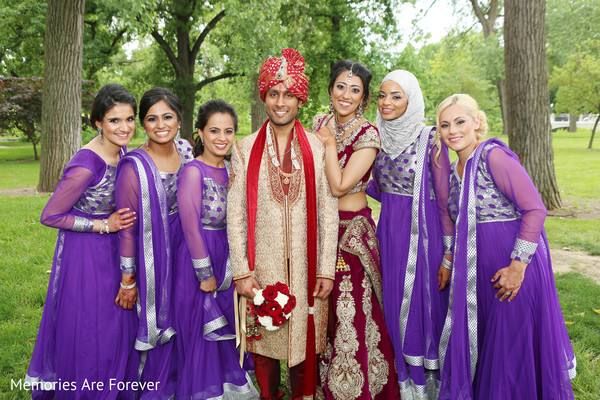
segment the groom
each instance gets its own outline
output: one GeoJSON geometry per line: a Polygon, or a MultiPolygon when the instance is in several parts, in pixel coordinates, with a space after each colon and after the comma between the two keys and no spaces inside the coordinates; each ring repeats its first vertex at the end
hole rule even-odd
{"type": "Polygon", "coordinates": [[[317,371],[316,354],[325,350],[326,341],[328,296],[332,290],[335,272],[338,226],[337,200],[331,195],[325,174],[324,147],[316,136],[308,134],[296,118],[300,107],[308,100],[308,80],[304,72],[304,60],[298,51],[284,48],[281,58],[269,58],[262,65],[259,78],[259,90],[269,118],[259,131],[234,143],[232,154],[227,216],[231,260],[238,293],[250,299],[254,297],[254,290],[279,282],[287,284],[298,302],[288,322],[276,331],[268,331],[261,327],[256,328],[262,337],[248,342],[248,350],[252,352],[261,399],[279,399],[284,394],[279,390],[280,378],[279,360],[288,360],[292,399],[313,397],[316,389],[317,371]]]}

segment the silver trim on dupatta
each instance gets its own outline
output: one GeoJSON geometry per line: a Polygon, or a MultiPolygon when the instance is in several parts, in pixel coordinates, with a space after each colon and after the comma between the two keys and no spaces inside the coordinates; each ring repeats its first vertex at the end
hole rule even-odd
{"type": "MultiPolygon", "coordinates": [[[[421,193],[421,183],[429,139],[429,134],[432,128],[430,127],[424,127],[421,131],[419,138],[419,142],[417,152],[417,162],[413,188],[413,195],[411,217],[411,229],[409,249],[404,285],[403,299],[401,305],[399,319],[402,345],[404,348],[404,343],[414,284],[415,280],[419,241],[419,209],[421,193]]],[[[409,362],[411,359],[405,356],[405,361],[409,362]]]]}
{"type": "MultiPolygon", "coordinates": [[[[156,294],[155,290],[147,290],[146,295],[146,312],[148,343],[142,342],[136,339],[135,348],[140,351],[146,351],[154,348],[159,339],[159,335],[158,322],[156,318],[166,318],[162,315],[157,317],[156,311],[156,294]]],[[[143,236],[144,248],[144,270],[146,278],[146,286],[156,287],[154,271],[154,251],[152,241],[152,222],[150,212],[142,212],[142,217],[140,221],[142,224],[141,231],[143,236]]],[[[142,204],[142,210],[150,210],[150,199],[148,182],[148,178],[142,162],[137,157],[132,157],[138,170],[140,186],[140,193],[142,204]]],[[[160,339],[163,344],[169,341],[175,333],[174,329],[170,328],[165,331],[160,339]]],[[[162,213],[161,218],[164,229],[165,239],[168,243],[168,222],[166,213],[162,213]]],[[[159,195],[160,209],[166,209],[166,205],[164,197],[159,195]]],[[[160,180],[155,178],[155,185],[162,184],[160,180]]],[[[167,260],[170,255],[169,249],[167,246],[167,260]]]]}
{"type": "MultiPolygon", "coordinates": [[[[471,161],[471,168],[468,181],[462,181],[459,202],[459,210],[455,226],[458,227],[462,216],[461,212],[465,194],[465,190],[469,190],[467,202],[467,278],[466,293],[467,319],[470,353],[471,375],[471,383],[475,374],[478,357],[477,318],[477,290],[476,286],[477,266],[477,261],[476,246],[469,246],[468,243],[476,243],[476,230],[475,185],[473,181],[476,177],[482,148],[477,148],[473,154],[471,161]]],[[[450,293],[448,310],[440,340],[439,350],[441,370],[443,371],[446,353],[453,323],[452,318],[454,283],[455,274],[451,274],[450,293]]],[[[457,231],[455,229],[454,254],[456,254],[461,243],[457,241],[457,231]]],[[[455,260],[453,256],[452,268],[455,269],[455,260]]]]}

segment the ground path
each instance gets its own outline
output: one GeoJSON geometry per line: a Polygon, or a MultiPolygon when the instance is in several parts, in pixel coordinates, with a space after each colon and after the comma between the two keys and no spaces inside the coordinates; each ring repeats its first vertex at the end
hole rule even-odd
{"type": "MultiPolygon", "coordinates": [[[[596,283],[600,285],[600,256],[593,256],[581,251],[572,251],[567,248],[560,249],[555,247],[551,252],[554,273],[576,272],[593,279],[596,283]]],[[[564,200],[565,205],[565,209],[550,213],[550,215],[562,217],[573,217],[583,219],[595,219],[600,218],[600,204],[597,202],[584,202],[583,206],[573,207],[571,202],[564,200]]],[[[0,195],[5,195],[18,197],[35,195],[37,191],[35,187],[0,190],[0,195]]]]}
{"type": "Polygon", "coordinates": [[[576,272],[593,279],[596,283],[600,285],[600,256],[593,256],[581,251],[571,251],[567,249],[551,249],[550,251],[554,273],[576,272]]]}

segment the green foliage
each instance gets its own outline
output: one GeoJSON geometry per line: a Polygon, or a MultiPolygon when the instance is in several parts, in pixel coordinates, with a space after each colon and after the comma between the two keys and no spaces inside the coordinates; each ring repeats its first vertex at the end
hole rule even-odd
{"type": "Polygon", "coordinates": [[[46,8],[46,1],[34,0],[3,0],[0,6],[0,48],[0,75],[17,77],[32,76],[41,76],[43,71],[43,54],[46,8]]]}
{"type": "Polygon", "coordinates": [[[484,48],[484,41],[480,34],[470,33],[464,34],[449,35],[443,38],[440,43],[428,46],[421,51],[429,61],[429,77],[421,84],[428,106],[426,115],[433,120],[435,119],[435,110],[440,102],[447,97],[455,93],[467,93],[477,100],[481,108],[485,110],[492,122],[500,116],[499,106],[495,84],[490,81],[491,73],[485,70],[478,57],[476,50],[484,48]]]}
{"type": "Polygon", "coordinates": [[[590,53],[580,51],[569,55],[565,64],[561,67],[555,66],[551,76],[551,86],[558,87],[555,108],[556,112],[567,112],[571,114],[578,114],[582,112],[600,113],[600,58],[590,53]]]}
{"type": "Polygon", "coordinates": [[[122,45],[133,38],[133,25],[135,20],[131,15],[132,0],[87,0],[85,4],[84,21],[83,59],[84,79],[96,80],[98,71],[103,68],[112,66],[112,58],[116,55],[123,53],[122,45]]]}
{"type": "MultiPolygon", "coordinates": [[[[43,56],[45,29],[45,19],[47,2],[38,0],[3,0],[0,10],[0,19],[3,23],[0,27],[0,75],[6,75],[18,77],[39,76],[43,75],[43,56]]],[[[87,0],[85,5],[84,24],[84,47],[83,61],[84,79],[94,80],[99,69],[110,66],[112,57],[122,51],[121,46],[126,42],[132,39],[132,24],[135,20],[131,14],[135,0],[87,0]]]]}
{"type": "Polygon", "coordinates": [[[591,52],[595,57],[600,57],[600,33],[598,29],[598,21],[600,21],[600,0],[548,0],[546,6],[546,14],[547,39],[548,43],[547,54],[549,69],[551,70],[553,66],[561,66],[567,61],[567,57],[579,49],[591,52]]]}
{"type": "Polygon", "coordinates": [[[38,159],[37,150],[37,145],[40,139],[37,128],[41,121],[42,105],[42,86],[43,82],[41,78],[8,78],[0,77],[0,130],[5,130],[9,131],[16,129],[23,135],[33,144],[36,160],[38,159]]]}
{"type": "MultiPolygon", "coordinates": [[[[43,79],[38,77],[28,78],[8,78],[0,76],[0,137],[4,130],[13,133],[17,130],[21,134],[25,136],[33,145],[34,153],[34,158],[38,161],[37,145],[40,141],[39,130],[39,126],[41,122],[42,110],[42,101],[43,79]]],[[[82,104],[84,109],[89,109],[93,98],[90,82],[84,82],[82,93],[82,104]]]]}

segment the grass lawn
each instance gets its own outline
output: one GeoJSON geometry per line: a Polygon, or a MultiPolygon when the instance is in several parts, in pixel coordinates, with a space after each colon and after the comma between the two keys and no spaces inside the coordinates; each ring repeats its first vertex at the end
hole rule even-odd
{"type": "MultiPolygon", "coordinates": [[[[11,382],[24,378],[33,349],[45,299],[56,238],[56,230],[42,226],[39,222],[40,214],[50,195],[40,195],[29,197],[11,197],[0,194],[0,326],[0,399],[29,399],[29,392],[11,391],[11,382]]],[[[577,358],[577,377],[572,382],[578,400],[600,399],[600,286],[587,278],[574,273],[555,276],[560,299],[568,329],[577,358]]],[[[555,163],[558,181],[562,197],[574,201],[594,201],[600,204],[600,150],[585,150],[589,137],[589,131],[582,131],[574,134],[562,132],[554,133],[555,163]]],[[[545,225],[551,247],[567,247],[584,250],[592,254],[600,254],[600,220],[587,220],[549,217],[545,225]]],[[[8,142],[6,148],[0,148],[0,190],[36,186],[39,173],[39,162],[34,162],[32,144],[20,142],[8,142]]],[[[379,216],[379,203],[370,200],[375,216],[379,216]]],[[[129,148],[137,147],[144,141],[137,139],[129,148]]]]}

